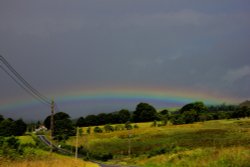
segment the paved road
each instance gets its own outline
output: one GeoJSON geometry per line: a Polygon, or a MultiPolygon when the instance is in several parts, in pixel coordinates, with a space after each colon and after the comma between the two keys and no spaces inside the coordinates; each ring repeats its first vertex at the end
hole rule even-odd
{"type": "MultiPolygon", "coordinates": [[[[53,149],[54,149],[58,152],[60,153],[69,155],[73,155],[73,153],[67,150],[60,148],[55,145],[52,144],[53,145],[53,149]]],[[[51,146],[51,145],[50,141],[43,135],[37,135],[40,140],[44,143],[49,146],[51,146]]]]}

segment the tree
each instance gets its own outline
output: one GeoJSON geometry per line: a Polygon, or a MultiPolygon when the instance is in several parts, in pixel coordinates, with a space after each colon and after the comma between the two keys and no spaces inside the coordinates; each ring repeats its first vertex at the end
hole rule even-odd
{"type": "Polygon", "coordinates": [[[174,114],[172,115],[171,116],[171,121],[174,125],[185,124],[185,120],[183,114],[174,114]]]}
{"type": "Polygon", "coordinates": [[[10,136],[14,135],[14,126],[13,126],[14,124],[12,120],[10,119],[6,119],[2,121],[1,120],[0,127],[0,136],[10,136]]]}
{"type": "Polygon", "coordinates": [[[185,112],[186,111],[194,110],[197,111],[198,114],[201,113],[207,112],[208,110],[208,109],[204,104],[203,102],[192,102],[194,103],[190,103],[184,106],[180,109],[180,112],[181,114],[185,112]]]}
{"type": "Polygon", "coordinates": [[[94,126],[98,125],[98,119],[96,115],[88,115],[86,118],[85,116],[86,126],[94,126]]]}
{"type": "MultiPolygon", "coordinates": [[[[67,113],[61,112],[59,112],[55,114],[54,117],[54,121],[57,122],[55,121],[60,120],[69,119],[70,117],[67,113]]],[[[49,115],[44,121],[44,126],[48,129],[50,129],[51,117],[51,115],[49,115]]]]}
{"type": "Polygon", "coordinates": [[[0,117],[0,124],[4,119],[4,118],[1,114],[0,117]]]}
{"type": "Polygon", "coordinates": [[[196,110],[192,109],[191,110],[184,112],[183,115],[184,122],[187,124],[192,123],[198,121],[198,116],[199,116],[196,110]]]}
{"type": "MultiPolygon", "coordinates": [[[[54,132],[53,136],[55,136],[55,139],[60,140],[66,140],[69,136],[73,136],[75,133],[75,129],[71,120],[69,115],[63,112],[59,112],[54,115],[54,132]]],[[[48,116],[44,121],[44,125],[49,129],[50,129],[50,117],[52,116],[48,116]]]]}
{"type": "Polygon", "coordinates": [[[157,115],[156,109],[152,106],[146,103],[139,103],[136,108],[136,111],[133,112],[133,121],[136,122],[144,122],[153,121],[157,119],[156,113],[157,115]]]}
{"type": "Polygon", "coordinates": [[[101,113],[97,115],[97,121],[98,121],[97,125],[103,125],[107,123],[107,119],[105,118],[107,118],[107,114],[105,113],[101,113]]]}
{"type": "Polygon", "coordinates": [[[27,125],[28,124],[24,123],[25,122],[21,119],[14,121],[13,126],[14,130],[14,134],[15,136],[19,136],[23,135],[26,131],[27,127],[27,125]]]}
{"type": "Polygon", "coordinates": [[[162,122],[163,127],[164,126],[168,124],[167,123],[169,119],[169,111],[165,109],[159,112],[159,117],[162,122]]]}
{"type": "Polygon", "coordinates": [[[119,122],[117,123],[125,123],[130,120],[130,118],[131,116],[129,111],[125,109],[123,109],[118,112],[119,122]]]}
{"type": "Polygon", "coordinates": [[[76,125],[78,127],[82,127],[86,126],[86,122],[85,118],[81,117],[77,120],[76,125]]]}
{"type": "Polygon", "coordinates": [[[248,106],[244,106],[237,109],[237,110],[232,113],[232,117],[235,118],[249,117],[250,115],[250,108],[246,107],[248,106]]]}

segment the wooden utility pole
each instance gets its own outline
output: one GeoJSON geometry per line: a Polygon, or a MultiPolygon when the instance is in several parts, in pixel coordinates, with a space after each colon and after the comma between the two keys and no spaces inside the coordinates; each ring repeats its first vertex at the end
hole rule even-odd
{"type": "Polygon", "coordinates": [[[78,157],[78,141],[79,133],[79,129],[77,126],[76,131],[76,137],[75,150],[75,159],[79,158],[78,157]]]}
{"type": "Polygon", "coordinates": [[[128,130],[128,155],[130,158],[131,152],[131,138],[132,134],[131,136],[131,132],[132,131],[128,130]]]}
{"type": "Polygon", "coordinates": [[[52,142],[53,140],[54,126],[54,100],[52,100],[51,103],[51,113],[50,124],[50,128],[51,132],[50,135],[51,141],[50,142],[51,148],[50,152],[53,152],[53,146],[52,142]]]}

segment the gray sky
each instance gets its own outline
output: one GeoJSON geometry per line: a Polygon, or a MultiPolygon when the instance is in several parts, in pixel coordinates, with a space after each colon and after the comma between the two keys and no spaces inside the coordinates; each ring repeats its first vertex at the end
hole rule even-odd
{"type": "MultiPolygon", "coordinates": [[[[0,54],[4,56],[19,73],[37,89],[47,96],[57,98],[59,92],[69,92],[75,87],[122,87],[172,87],[184,89],[191,89],[200,92],[209,92],[215,95],[243,99],[250,99],[250,20],[250,0],[244,0],[102,0],[44,0],[40,1],[28,0],[0,0],[0,54]]],[[[58,102],[60,108],[74,117],[91,113],[109,112],[123,108],[133,109],[137,101],[130,102],[121,100],[115,104],[111,101],[105,100],[90,101],[86,100],[75,102],[58,102]]],[[[0,105],[14,104],[23,99],[32,100],[32,98],[16,85],[4,72],[0,69],[0,105]]],[[[23,117],[27,119],[44,118],[49,112],[48,108],[37,105],[33,107],[1,109],[0,114],[12,117],[23,117]]],[[[158,107],[165,107],[162,103],[152,103],[158,107]]]]}

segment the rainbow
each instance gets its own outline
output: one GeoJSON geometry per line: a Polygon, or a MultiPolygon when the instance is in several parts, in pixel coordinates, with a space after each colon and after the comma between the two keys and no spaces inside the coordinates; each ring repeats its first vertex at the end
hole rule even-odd
{"type": "MultiPolygon", "coordinates": [[[[229,103],[235,104],[241,100],[229,97],[226,97],[215,95],[210,92],[204,92],[206,91],[200,92],[199,91],[184,89],[167,87],[105,87],[100,88],[98,87],[75,87],[71,88],[62,88],[61,87],[60,91],[54,92],[48,97],[53,97],[55,101],[60,103],[82,102],[86,102],[90,100],[95,101],[107,100],[105,101],[117,100],[126,102],[135,100],[133,101],[149,102],[151,101],[165,103],[167,104],[170,103],[178,105],[183,105],[183,104],[195,101],[202,101],[208,104],[220,104],[224,102],[229,103]],[[61,90],[64,90],[63,93],[61,90]]],[[[21,107],[34,106],[39,105],[39,101],[27,99],[26,100],[14,99],[0,103],[0,111],[10,109],[16,109],[21,107]]]]}

